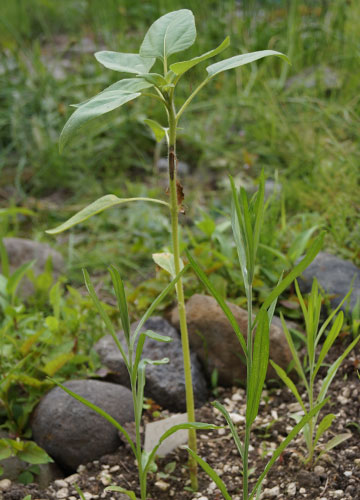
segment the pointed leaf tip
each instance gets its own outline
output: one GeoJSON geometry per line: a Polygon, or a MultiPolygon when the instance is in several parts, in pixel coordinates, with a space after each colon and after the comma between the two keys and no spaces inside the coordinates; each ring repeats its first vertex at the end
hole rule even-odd
{"type": "Polygon", "coordinates": [[[287,56],[279,52],[271,50],[265,50],[244,54],[238,55],[224,60],[209,66],[206,69],[210,77],[212,77],[224,71],[248,64],[262,58],[273,55],[279,57],[283,59],[290,64],[290,61],[287,56]]]}

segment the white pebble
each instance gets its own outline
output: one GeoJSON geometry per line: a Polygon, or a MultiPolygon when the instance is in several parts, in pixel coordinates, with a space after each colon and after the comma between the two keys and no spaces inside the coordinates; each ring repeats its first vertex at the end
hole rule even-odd
{"type": "Polygon", "coordinates": [[[352,475],[352,471],[345,471],[344,474],[346,477],[351,477],[352,475]]]}
{"type": "Polygon", "coordinates": [[[67,488],[68,484],[66,480],[60,479],[54,481],[55,486],[59,488],[67,488]]]}
{"type": "Polygon", "coordinates": [[[274,498],[278,497],[280,493],[280,489],[279,486],[276,486],[272,488],[266,488],[261,495],[262,500],[263,499],[270,498],[274,498]]]}
{"type": "Polygon", "coordinates": [[[208,500],[208,497],[202,496],[197,499],[198,500],[208,500]]]}
{"type": "Polygon", "coordinates": [[[289,483],[287,487],[287,494],[290,496],[294,496],[296,493],[296,483],[294,482],[290,483],[289,483]]]}
{"type": "Polygon", "coordinates": [[[116,472],[120,470],[120,466],[118,465],[116,465],[112,467],[109,469],[109,472],[116,472]]]}
{"type": "Polygon", "coordinates": [[[59,489],[56,494],[56,498],[59,499],[64,499],[68,497],[69,493],[69,492],[68,488],[64,487],[64,488],[59,489]]]}
{"type": "Polygon", "coordinates": [[[241,401],[243,399],[241,395],[242,394],[240,394],[236,392],[236,393],[233,394],[231,398],[231,400],[236,402],[237,401],[241,401]]]}
{"type": "Polygon", "coordinates": [[[314,473],[318,476],[320,476],[324,474],[325,472],[325,468],[319,465],[316,465],[314,469],[314,473]]]}
{"type": "Polygon", "coordinates": [[[7,479],[3,479],[1,480],[0,481],[0,489],[1,491],[5,491],[10,488],[11,484],[11,480],[7,479]]]}
{"type": "Polygon", "coordinates": [[[342,498],[344,494],[344,491],[342,490],[335,490],[333,493],[335,498],[342,498]]]}
{"type": "Polygon", "coordinates": [[[230,417],[233,423],[236,425],[242,422],[245,422],[245,417],[236,413],[230,413],[230,417]]]}
{"type": "Polygon", "coordinates": [[[162,491],[167,491],[169,489],[170,485],[170,484],[165,482],[165,481],[160,480],[155,482],[155,486],[162,491]]]}
{"type": "Polygon", "coordinates": [[[71,484],[73,484],[78,481],[80,476],[78,476],[80,475],[76,473],[71,475],[66,478],[65,479],[66,483],[71,484]]]}

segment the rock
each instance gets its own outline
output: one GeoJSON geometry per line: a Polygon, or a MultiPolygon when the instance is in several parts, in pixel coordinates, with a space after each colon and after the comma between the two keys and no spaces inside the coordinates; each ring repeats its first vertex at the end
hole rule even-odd
{"type": "MultiPolygon", "coordinates": [[[[186,412],[185,382],[184,376],[182,348],[179,334],[166,320],[160,317],[151,317],[144,323],[143,330],[151,330],[170,337],[174,340],[168,344],[147,338],[144,345],[143,356],[153,360],[168,357],[170,361],[167,365],[146,366],[146,376],[145,395],[153,399],[160,405],[172,411],[186,412]]],[[[112,381],[129,386],[129,376],[123,360],[111,336],[109,335],[104,337],[95,345],[95,349],[98,353],[103,364],[113,372],[110,376],[112,381]]],[[[200,406],[206,402],[208,394],[206,381],[195,353],[191,353],[191,358],[194,395],[196,406],[200,406]]],[[[120,331],[119,336],[121,343],[125,346],[124,334],[120,331]]],[[[131,325],[132,331],[136,329],[137,323],[131,325]]]]}
{"type": "MultiPolygon", "coordinates": [[[[46,263],[50,258],[52,267],[53,278],[57,278],[62,272],[64,268],[64,260],[60,253],[51,248],[50,245],[26,239],[9,237],[11,238],[3,238],[3,242],[7,252],[10,266],[10,271],[13,272],[23,264],[32,260],[36,260],[32,268],[35,275],[36,276],[44,272],[46,263]]],[[[29,297],[34,291],[33,285],[28,278],[25,277],[22,281],[19,287],[20,294],[25,298],[29,297]]]]}
{"type": "MultiPolygon", "coordinates": [[[[348,292],[352,285],[353,291],[348,302],[350,310],[354,308],[358,300],[360,300],[360,269],[350,262],[330,254],[324,252],[320,252],[309,266],[303,273],[299,281],[299,286],[302,293],[310,293],[314,277],[318,280],[319,286],[323,289],[325,293],[330,295],[330,299],[331,307],[336,308],[348,292]]],[[[345,302],[341,308],[344,311],[348,308],[345,302]]]]}
{"type": "Polygon", "coordinates": [[[12,483],[10,479],[7,478],[5,479],[0,480],[0,489],[1,491],[5,491],[9,489],[10,489],[12,483]]]}
{"type": "MultiPolygon", "coordinates": [[[[105,419],[94,411],[70,396],[59,387],[55,387],[41,399],[32,416],[31,423],[33,438],[55,461],[68,470],[75,470],[79,465],[95,460],[108,453],[114,452],[121,443],[117,429],[105,419]]],[[[133,420],[132,394],[127,388],[111,383],[94,380],[74,380],[63,384],[68,388],[80,395],[107,412],[121,424],[128,422],[133,420]]]]}
{"type": "MultiPolygon", "coordinates": [[[[238,382],[246,380],[246,366],[240,361],[243,353],[238,340],[227,318],[214,298],[209,296],[194,294],[186,304],[187,319],[189,334],[189,339],[191,347],[197,354],[202,362],[209,377],[217,368],[219,384],[225,386],[231,386],[238,382]]],[[[270,330],[270,358],[283,368],[287,368],[292,358],[285,336],[281,328],[273,324],[270,330]]],[[[247,322],[247,311],[231,303],[227,302],[246,340],[247,322]]],[[[177,307],[171,313],[171,323],[178,328],[179,323],[177,307]]],[[[268,379],[276,377],[275,371],[269,366],[267,374],[268,379]]]]}
{"type": "Polygon", "coordinates": [[[263,492],[260,497],[261,499],[276,498],[278,497],[280,493],[280,489],[279,486],[275,486],[272,488],[266,488],[263,492]]]}

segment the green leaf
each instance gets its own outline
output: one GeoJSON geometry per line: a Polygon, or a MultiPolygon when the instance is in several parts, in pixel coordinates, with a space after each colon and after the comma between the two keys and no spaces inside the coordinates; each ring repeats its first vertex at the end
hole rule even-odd
{"type": "Polygon", "coordinates": [[[159,123],[151,119],[145,119],[144,122],[145,123],[150,127],[154,134],[157,142],[161,142],[164,137],[165,137],[167,129],[159,124],[159,123]]]}
{"type": "Polygon", "coordinates": [[[333,324],[324,342],[319,355],[316,365],[311,377],[311,382],[315,381],[315,377],[319,370],[328,352],[335,341],[341,330],[343,323],[344,316],[343,311],[340,311],[333,324]]]}
{"type": "Polygon", "coordinates": [[[147,82],[157,87],[167,87],[169,86],[169,82],[165,79],[163,75],[156,73],[146,73],[142,74],[139,74],[138,77],[141,78],[147,82]]]}
{"type": "Polygon", "coordinates": [[[3,242],[2,238],[0,238],[0,254],[1,268],[1,272],[4,277],[9,278],[10,274],[10,270],[9,263],[8,254],[5,246],[3,242]]]}
{"type": "Polygon", "coordinates": [[[160,342],[164,342],[169,343],[167,342],[172,342],[173,340],[171,337],[159,334],[155,332],[150,330],[146,330],[143,334],[148,337],[152,339],[160,342]]]}
{"type": "Polygon", "coordinates": [[[110,266],[109,270],[111,275],[114,288],[117,299],[120,316],[124,334],[129,346],[130,334],[130,322],[127,303],[125,292],[124,285],[119,272],[115,266],[110,266]]]}
{"type": "Polygon", "coordinates": [[[81,396],[72,391],[59,382],[55,380],[50,378],[52,382],[60,387],[71,396],[82,403],[86,406],[92,409],[97,413],[105,418],[109,422],[117,429],[122,433],[129,444],[135,456],[137,456],[135,446],[128,433],[114,418],[102,409],[81,396]]]}
{"type": "Polygon", "coordinates": [[[212,467],[200,457],[192,450],[186,446],[188,452],[196,461],[213,481],[221,492],[225,500],[232,500],[232,499],[226,488],[225,484],[212,467]]]}
{"type": "Polygon", "coordinates": [[[216,401],[211,403],[212,405],[222,413],[226,420],[230,429],[233,438],[239,453],[243,461],[243,447],[240,441],[238,434],[229,414],[225,407],[221,404],[216,401]]]}
{"type": "Polygon", "coordinates": [[[12,298],[14,298],[18,286],[21,281],[27,272],[28,270],[32,268],[36,261],[36,259],[33,260],[25,263],[18,267],[14,272],[9,278],[7,284],[7,291],[12,298]]]}
{"type": "Polygon", "coordinates": [[[71,141],[76,133],[86,124],[90,121],[121,106],[130,101],[140,96],[142,94],[121,90],[114,90],[100,93],[77,108],[66,123],[61,133],[59,143],[60,154],[66,145],[71,141]]]}
{"type": "Polygon", "coordinates": [[[3,438],[1,439],[0,440],[0,460],[3,460],[10,457],[14,454],[13,451],[10,441],[10,440],[3,438]]]}
{"type": "Polygon", "coordinates": [[[72,359],[75,355],[72,351],[67,353],[63,353],[57,356],[53,359],[46,363],[45,365],[42,369],[43,372],[50,376],[52,376],[60,370],[66,363],[72,359]]]}
{"type": "Polygon", "coordinates": [[[51,462],[55,462],[43,449],[38,446],[35,442],[29,441],[30,442],[25,442],[23,450],[18,452],[17,455],[20,459],[31,464],[43,464],[51,462]]]}
{"type": "Polygon", "coordinates": [[[0,464],[0,476],[4,474],[4,469],[0,464]]]}
{"type": "Polygon", "coordinates": [[[118,337],[116,334],[114,327],[109,317],[101,303],[98,298],[94,288],[91,282],[90,276],[86,270],[87,269],[83,269],[84,278],[85,280],[85,284],[90,295],[96,307],[106,326],[121,354],[122,358],[123,358],[127,368],[129,369],[129,362],[126,355],[124,350],[118,337]]]}
{"type": "Polygon", "coordinates": [[[210,58],[215,56],[220,53],[227,48],[230,44],[230,39],[228,35],[223,42],[216,48],[201,55],[191,59],[192,60],[183,61],[175,63],[170,66],[170,70],[174,72],[177,75],[182,75],[191,68],[200,63],[210,58]]]}
{"type": "Polygon", "coordinates": [[[150,83],[142,79],[138,78],[130,78],[128,79],[123,79],[118,81],[106,88],[98,94],[80,103],[76,104],[72,104],[69,106],[73,107],[78,108],[87,103],[99,95],[103,95],[107,92],[112,91],[125,91],[133,93],[141,92],[140,91],[154,86],[150,83]]]}
{"type": "Polygon", "coordinates": [[[314,259],[322,247],[325,233],[323,231],[317,238],[303,259],[287,274],[279,285],[275,287],[265,300],[261,308],[267,309],[278,296],[293,282],[295,278],[301,274],[309,265],[314,259]]]}
{"type": "Polygon", "coordinates": [[[355,346],[360,339],[360,335],[354,339],[352,343],[347,347],[342,355],[338,357],[338,358],[329,368],[327,374],[325,378],[322,382],[321,388],[318,396],[317,401],[320,402],[325,398],[328,388],[342,362],[345,358],[355,346]]]}
{"type": "Polygon", "coordinates": [[[140,56],[147,58],[150,57],[155,57],[163,60],[172,54],[179,52],[188,48],[193,44],[196,38],[196,30],[194,17],[191,11],[187,9],[180,10],[171,12],[161,17],[152,24],[145,36],[139,51],[140,56]]]}
{"type": "Polygon", "coordinates": [[[283,59],[290,64],[290,62],[286,55],[276,51],[270,50],[264,50],[260,51],[238,55],[211,65],[206,68],[210,78],[224,71],[238,67],[255,61],[262,58],[273,55],[279,57],[283,59]]]}
{"type": "Polygon", "coordinates": [[[251,426],[257,415],[261,396],[268,366],[269,352],[269,322],[267,313],[264,309],[258,316],[258,324],[256,330],[254,339],[253,356],[249,381],[247,391],[246,425],[251,426]]]}
{"type": "Polygon", "coordinates": [[[83,222],[93,216],[107,209],[117,205],[129,202],[138,201],[144,201],[156,203],[168,206],[170,205],[168,203],[158,199],[150,198],[139,197],[135,198],[119,198],[113,194],[109,194],[102,197],[97,200],[86,207],[59,226],[53,229],[45,231],[49,234],[57,234],[70,228],[78,224],[83,222]]]}
{"type": "Polygon", "coordinates": [[[121,487],[117,486],[109,486],[104,489],[105,493],[107,491],[114,491],[122,493],[126,495],[132,500],[137,500],[137,498],[134,492],[130,490],[127,490],[121,487]]]}
{"type": "Polygon", "coordinates": [[[322,419],[317,428],[316,433],[315,439],[313,445],[314,449],[322,434],[331,426],[333,419],[334,421],[335,416],[334,414],[328,414],[322,419]]]}
{"type": "Polygon", "coordinates": [[[281,367],[271,360],[270,361],[271,366],[275,369],[275,370],[280,379],[282,380],[291,391],[294,395],[301,406],[304,412],[306,413],[306,409],[299,393],[295,385],[292,380],[288,377],[286,373],[281,367]]]}
{"type": "Polygon", "coordinates": [[[242,333],[236,320],[229,307],[221,295],[217,291],[208,278],[204,272],[196,261],[186,249],[186,254],[192,267],[200,280],[209,291],[216,300],[231,324],[243,350],[245,356],[247,359],[247,349],[245,341],[242,333]]]}
{"type": "Polygon", "coordinates": [[[352,437],[352,433],[343,433],[338,435],[337,435],[325,444],[317,460],[325,453],[329,451],[333,448],[337,446],[346,440],[352,437]]]}
{"type": "MultiPolygon", "coordinates": [[[[166,271],[171,275],[172,279],[174,279],[176,275],[174,260],[174,257],[172,253],[165,252],[163,253],[158,253],[152,254],[152,257],[154,261],[158,266],[166,271]]],[[[180,269],[181,271],[184,267],[182,260],[180,258],[180,269]]]]}
{"type": "Polygon", "coordinates": [[[124,53],[117,52],[111,51],[99,51],[94,54],[95,58],[105,67],[109,69],[121,72],[137,74],[148,73],[151,68],[155,62],[155,58],[145,58],[138,54],[124,53]]]}
{"type": "Polygon", "coordinates": [[[295,262],[304,252],[309,241],[314,232],[319,229],[319,225],[315,225],[309,229],[298,234],[294,240],[288,252],[288,258],[292,261],[290,262],[295,262]]]}
{"type": "Polygon", "coordinates": [[[80,499],[82,500],[86,500],[86,499],[82,491],[76,483],[73,484],[73,485],[75,489],[79,495],[80,499]]]}
{"type": "Polygon", "coordinates": [[[265,467],[262,473],[259,477],[249,497],[250,500],[254,497],[256,493],[258,488],[261,484],[268,473],[270,469],[281,454],[289,444],[302,429],[313,417],[319,413],[321,409],[328,401],[327,399],[321,403],[317,405],[308,413],[304,415],[300,422],[291,430],[287,437],[283,440],[279,446],[274,452],[271,458],[265,467]]]}

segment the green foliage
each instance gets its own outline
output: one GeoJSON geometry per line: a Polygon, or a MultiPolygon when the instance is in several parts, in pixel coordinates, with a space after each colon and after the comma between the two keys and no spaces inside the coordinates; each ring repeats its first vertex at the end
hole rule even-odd
{"type": "MultiPolygon", "coordinates": [[[[315,395],[316,378],[330,349],[336,340],[343,326],[344,316],[342,311],[336,316],[341,307],[347,300],[351,292],[347,294],[338,306],[328,317],[320,328],[320,317],[322,302],[322,297],[318,290],[318,285],[315,279],[306,305],[297,283],[295,283],[297,295],[304,316],[306,328],[307,369],[302,365],[292,339],[285,322],[282,316],[283,327],[294,361],[294,365],[300,379],[305,386],[307,401],[302,399],[296,386],[281,367],[272,361],[270,362],[279,376],[289,388],[301,406],[303,412],[306,416],[318,403],[323,403],[330,385],[342,362],[354,347],[360,339],[360,335],[356,336],[350,344],[338,358],[332,363],[323,379],[317,395],[315,395]],[[319,354],[316,353],[321,341],[323,341],[319,354]],[[330,330],[326,330],[333,320],[330,330]]],[[[319,440],[325,432],[330,427],[335,415],[327,413],[318,424],[319,413],[315,413],[303,430],[307,450],[306,463],[316,463],[322,455],[351,436],[351,434],[345,433],[335,436],[325,444],[320,444],[319,440]],[[317,456],[314,462],[316,452],[317,456]]],[[[294,418],[299,420],[302,414],[295,414],[294,418]]]]}

